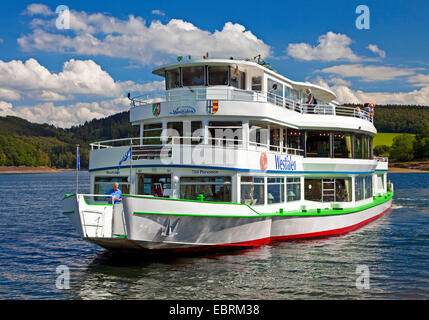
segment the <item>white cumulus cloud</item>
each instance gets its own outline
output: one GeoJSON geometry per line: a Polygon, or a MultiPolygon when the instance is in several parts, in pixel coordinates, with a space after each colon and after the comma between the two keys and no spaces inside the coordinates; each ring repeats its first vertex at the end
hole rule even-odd
{"type": "Polygon", "coordinates": [[[165,16],[165,13],[160,10],[156,9],[154,10],[152,10],[152,14],[156,15],[165,16]]]}
{"type": "Polygon", "coordinates": [[[395,79],[399,77],[408,76],[415,74],[415,70],[407,68],[399,68],[387,66],[370,65],[354,64],[343,64],[322,69],[321,72],[335,74],[345,78],[355,77],[359,78],[363,81],[369,82],[374,81],[382,81],[391,80],[395,79]]]}
{"type": "Polygon", "coordinates": [[[212,32],[201,29],[189,22],[179,19],[172,19],[166,24],[159,21],[153,21],[149,24],[142,18],[131,15],[123,20],[100,13],[90,14],[70,10],[70,21],[71,33],[65,34],[55,29],[55,19],[42,19],[34,20],[30,25],[34,31],[19,38],[18,42],[22,50],[27,51],[37,50],[51,52],[64,52],[82,55],[100,55],[130,59],[141,64],[162,63],[178,55],[190,55],[194,57],[202,57],[208,51],[211,57],[228,58],[232,56],[236,58],[244,58],[261,54],[265,57],[270,56],[271,48],[242,25],[226,21],[222,29],[212,32]]]}
{"type": "Polygon", "coordinates": [[[28,5],[24,12],[21,14],[32,16],[36,15],[47,16],[53,15],[54,13],[47,5],[41,4],[31,4],[29,5],[28,5]]]}
{"type": "Polygon", "coordinates": [[[310,61],[314,60],[323,61],[334,61],[341,60],[355,62],[363,60],[363,59],[354,53],[350,47],[352,40],[346,35],[329,31],[325,35],[321,35],[318,39],[318,46],[313,46],[306,43],[292,43],[288,45],[287,52],[289,56],[299,60],[310,61]]]}
{"type": "Polygon", "coordinates": [[[369,44],[367,47],[367,49],[368,49],[374,53],[379,55],[381,58],[385,58],[386,56],[386,52],[378,48],[378,46],[373,44],[369,44]]]}

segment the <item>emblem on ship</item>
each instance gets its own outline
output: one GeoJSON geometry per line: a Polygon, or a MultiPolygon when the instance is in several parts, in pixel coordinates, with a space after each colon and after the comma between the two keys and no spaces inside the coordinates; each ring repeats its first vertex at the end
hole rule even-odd
{"type": "Polygon", "coordinates": [[[216,114],[219,108],[219,101],[217,100],[208,100],[207,103],[207,110],[209,114],[216,114]]]}
{"type": "Polygon", "coordinates": [[[159,115],[161,111],[161,104],[159,103],[154,103],[152,106],[153,115],[155,116],[159,116],[159,115]]]}

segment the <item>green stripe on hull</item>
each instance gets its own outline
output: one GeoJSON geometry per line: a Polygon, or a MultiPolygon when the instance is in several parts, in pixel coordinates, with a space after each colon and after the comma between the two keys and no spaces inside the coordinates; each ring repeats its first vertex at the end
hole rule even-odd
{"type": "MultiPolygon", "coordinates": [[[[353,213],[365,210],[376,206],[384,203],[390,200],[393,196],[393,192],[389,192],[383,196],[376,196],[372,198],[375,200],[370,203],[357,207],[352,208],[332,209],[311,209],[305,212],[301,210],[291,211],[285,211],[282,213],[259,213],[256,215],[224,215],[202,214],[171,213],[166,213],[144,212],[135,211],[134,214],[137,215],[163,215],[186,216],[200,217],[237,218],[253,218],[270,217],[299,216],[322,216],[341,215],[353,213]]],[[[143,197],[149,199],[161,199],[157,198],[143,197]]],[[[250,207],[248,208],[252,209],[256,214],[256,211],[250,207]]],[[[129,197],[135,197],[134,195],[129,197]]]]}

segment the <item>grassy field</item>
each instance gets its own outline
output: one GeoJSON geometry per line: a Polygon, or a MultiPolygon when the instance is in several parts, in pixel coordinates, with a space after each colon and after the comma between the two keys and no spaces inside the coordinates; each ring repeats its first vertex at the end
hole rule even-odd
{"type": "MultiPolygon", "coordinates": [[[[374,138],[374,147],[380,145],[384,145],[391,146],[395,137],[400,135],[403,133],[378,133],[374,138]]],[[[414,136],[416,135],[414,134],[410,134],[414,136]]]]}

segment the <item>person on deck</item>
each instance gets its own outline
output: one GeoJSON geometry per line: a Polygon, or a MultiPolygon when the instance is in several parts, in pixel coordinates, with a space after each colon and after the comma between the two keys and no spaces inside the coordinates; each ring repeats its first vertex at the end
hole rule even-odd
{"type": "Polygon", "coordinates": [[[112,199],[114,199],[114,204],[117,204],[121,202],[122,198],[122,194],[120,188],[119,190],[119,185],[116,181],[113,185],[113,187],[107,194],[113,197],[107,197],[106,200],[107,201],[110,203],[112,203],[112,199]]]}
{"type": "Polygon", "coordinates": [[[315,113],[314,110],[317,104],[317,102],[313,94],[310,89],[307,89],[306,92],[308,96],[308,99],[306,103],[307,103],[307,107],[308,113],[315,113]]]}

